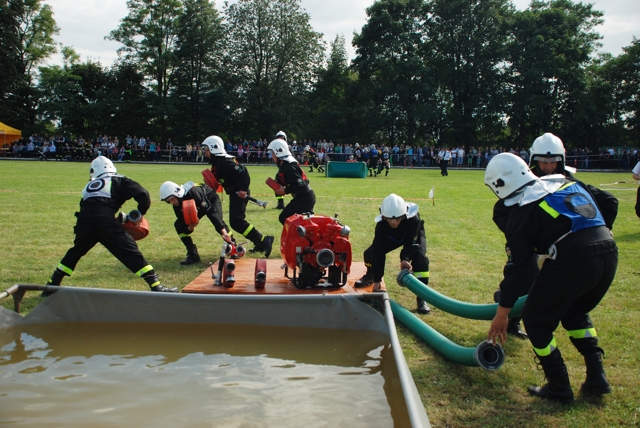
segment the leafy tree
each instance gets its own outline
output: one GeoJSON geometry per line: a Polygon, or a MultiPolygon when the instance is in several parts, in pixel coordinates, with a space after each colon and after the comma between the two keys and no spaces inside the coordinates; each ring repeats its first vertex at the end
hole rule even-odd
{"type": "Polygon", "coordinates": [[[632,41],[631,45],[623,48],[623,53],[610,61],[603,67],[602,73],[604,77],[612,86],[615,99],[615,123],[623,126],[626,131],[626,137],[622,142],[629,146],[640,146],[640,40],[634,37],[632,41]]]}
{"type": "Polygon", "coordinates": [[[40,0],[2,0],[0,4],[0,16],[2,20],[2,41],[0,51],[7,62],[3,62],[2,95],[3,100],[1,104],[0,110],[8,114],[7,119],[12,125],[22,129],[24,134],[38,130],[33,126],[36,121],[37,97],[34,83],[37,73],[37,67],[57,50],[52,36],[58,33],[59,29],[56,25],[51,7],[40,0]]]}
{"type": "Polygon", "coordinates": [[[62,47],[63,66],[49,66],[40,68],[40,81],[38,87],[41,94],[39,115],[46,122],[56,123],[60,133],[76,136],[83,135],[95,135],[110,129],[108,105],[104,102],[107,79],[107,74],[99,63],[90,62],[80,63],[78,54],[71,47],[62,47]]]}
{"type": "Polygon", "coordinates": [[[584,93],[587,89],[586,68],[590,63],[592,54],[601,36],[592,30],[597,25],[601,23],[602,12],[592,10],[592,5],[580,3],[575,4],[568,0],[556,0],[545,2],[536,0],[532,2],[528,10],[516,13],[512,29],[513,39],[509,46],[510,76],[508,80],[512,88],[511,102],[508,110],[509,126],[519,145],[526,145],[543,132],[554,132],[560,135],[568,142],[571,137],[567,132],[577,105],[585,101],[584,93]]]}
{"type": "Polygon", "coordinates": [[[106,89],[107,94],[106,101],[110,106],[111,121],[112,125],[109,132],[123,136],[129,135],[134,136],[151,135],[152,131],[151,126],[152,112],[148,106],[152,98],[149,89],[144,85],[145,77],[140,71],[137,64],[128,62],[119,62],[110,68],[106,89]]]}
{"type": "Polygon", "coordinates": [[[173,74],[177,66],[176,53],[179,29],[178,20],[183,11],[182,4],[179,0],[127,0],[129,14],[121,20],[120,26],[111,32],[107,39],[121,42],[124,46],[117,50],[124,60],[137,62],[148,81],[156,96],[154,116],[157,120],[161,140],[164,140],[167,115],[169,111],[169,96],[171,91],[175,86],[175,79],[173,74]]]}
{"type": "Polygon", "coordinates": [[[443,138],[454,144],[475,145],[478,138],[477,132],[483,128],[485,140],[495,138],[500,131],[500,109],[505,56],[504,46],[507,40],[507,24],[512,8],[508,0],[434,0],[429,3],[429,19],[425,21],[428,41],[425,47],[425,55],[435,74],[440,90],[438,105],[446,109],[445,119],[449,127],[443,138]]]}
{"type": "Polygon", "coordinates": [[[18,53],[20,46],[17,29],[18,27],[17,14],[14,9],[17,5],[17,2],[10,3],[6,0],[0,0],[0,62],[3,66],[2,74],[0,72],[0,116],[4,121],[17,126],[17,116],[15,113],[15,90],[20,84],[22,76],[18,53]]]}
{"type": "Polygon", "coordinates": [[[383,139],[392,144],[398,140],[413,145],[421,135],[430,115],[431,96],[435,89],[432,85],[431,75],[421,50],[425,37],[422,22],[425,10],[423,0],[382,0],[375,3],[366,10],[369,18],[361,33],[354,36],[354,44],[357,48],[357,55],[352,66],[358,73],[363,92],[373,97],[367,116],[366,122],[374,132],[380,132],[383,139]]]}
{"type": "Polygon", "coordinates": [[[224,36],[221,19],[213,4],[206,0],[184,0],[184,10],[178,20],[178,39],[176,53],[177,66],[175,75],[176,79],[176,89],[174,97],[175,112],[172,123],[172,133],[174,138],[182,138],[193,141],[202,141],[208,123],[217,125],[224,120],[224,110],[222,103],[218,105],[214,104],[208,109],[204,101],[221,90],[218,83],[223,58],[224,42],[224,36]]]}
{"type": "Polygon", "coordinates": [[[229,94],[230,118],[239,126],[236,131],[263,138],[270,138],[278,129],[285,128],[293,135],[302,126],[301,115],[307,97],[314,85],[317,71],[324,60],[324,48],[320,33],[313,32],[308,14],[301,9],[299,0],[240,0],[232,5],[225,1],[224,10],[226,21],[225,28],[228,44],[225,66],[227,71],[225,82],[229,94]]]}
{"type": "Polygon", "coordinates": [[[363,131],[359,129],[360,121],[352,120],[355,107],[354,102],[356,98],[352,96],[355,91],[354,85],[357,80],[356,75],[350,71],[345,44],[345,36],[337,35],[331,44],[331,48],[326,68],[322,68],[319,72],[318,79],[313,93],[309,99],[309,106],[307,110],[310,114],[305,131],[305,135],[320,135],[324,138],[331,139],[335,141],[356,141],[358,134],[363,131]]]}

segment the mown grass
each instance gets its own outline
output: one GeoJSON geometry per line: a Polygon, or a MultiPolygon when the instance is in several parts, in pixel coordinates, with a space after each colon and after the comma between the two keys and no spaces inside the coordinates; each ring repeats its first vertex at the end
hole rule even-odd
{"type": "MultiPolygon", "coordinates": [[[[620,206],[614,232],[620,251],[620,261],[616,279],[609,293],[592,315],[606,353],[605,366],[614,392],[600,400],[580,398],[570,407],[530,398],[525,391],[528,385],[542,384],[543,376],[536,368],[529,343],[510,338],[505,345],[507,357],[503,367],[493,373],[471,367],[461,367],[446,360],[401,325],[398,329],[404,352],[431,422],[435,426],[472,427],[512,426],[566,426],[570,427],[638,426],[640,409],[639,343],[636,332],[640,320],[637,287],[640,280],[640,222],[633,210],[636,186],[629,173],[578,172],[578,178],[611,191],[619,198],[620,206]]],[[[474,303],[489,303],[500,280],[504,261],[504,240],[490,218],[495,197],[482,183],[483,171],[451,170],[449,177],[441,177],[437,169],[393,169],[387,177],[360,179],[328,179],[317,173],[308,174],[318,198],[315,213],[329,215],[338,214],[342,222],[350,226],[354,260],[361,261],[364,250],[371,242],[375,216],[382,198],[393,192],[419,204],[427,231],[432,287],[451,297],[474,303]],[[427,196],[431,187],[435,187],[435,205],[427,196]]],[[[88,178],[88,163],[4,161],[0,163],[0,240],[3,258],[0,268],[0,290],[17,283],[43,284],[73,241],[73,227],[81,191],[88,178]]],[[[184,286],[203,271],[207,262],[217,258],[222,240],[206,221],[193,234],[203,260],[201,265],[182,267],[178,263],[186,253],[173,228],[174,215],[170,207],[158,200],[158,188],[165,179],[181,183],[191,180],[201,181],[202,165],[117,164],[119,172],[137,180],[151,192],[153,203],[147,216],[151,229],[150,235],[138,244],[166,285],[184,286]]],[[[142,290],[148,289],[144,282],[133,275],[101,246],[97,246],[79,262],[75,275],[65,279],[63,285],[142,290]]],[[[274,166],[251,166],[252,195],[271,204],[266,210],[249,204],[248,218],[260,231],[279,237],[281,230],[273,194],[263,181],[277,172],[274,166]]],[[[485,338],[489,323],[459,318],[435,309],[430,316],[419,316],[432,327],[460,345],[474,347],[485,338]]],[[[584,379],[584,364],[560,327],[555,336],[567,362],[575,392],[584,379]]],[[[415,296],[394,282],[399,266],[397,251],[388,256],[386,283],[391,297],[409,309],[415,309],[415,296]]],[[[23,303],[24,314],[41,301],[36,293],[28,293],[23,303]]],[[[1,303],[11,309],[11,298],[1,303]]],[[[123,210],[135,208],[130,201],[123,210]]],[[[279,258],[279,251],[274,251],[271,258],[279,258]]]]}

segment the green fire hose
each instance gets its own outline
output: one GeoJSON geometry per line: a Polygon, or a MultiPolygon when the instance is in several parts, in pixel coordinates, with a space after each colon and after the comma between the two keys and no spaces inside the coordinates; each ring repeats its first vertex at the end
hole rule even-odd
{"type": "Polygon", "coordinates": [[[496,370],[504,363],[505,357],[504,351],[500,344],[494,344],[486,340],[481,342],[476,348],[464,347],[454,343],[425,323],[406,309],[393,300],[389,300],[394,318],[404,325],[418,336],[428,345],[448,359],[455,363],[466,366],[478,366],[488,370],[496,370]]]}
{"type": "MultiPolygon", "coordinates": [[[[464,302],[447,297],[437,292],[423,283],[413,275],[406,269],[402,269],[398,275],[397,280],[398,284],[407,288],[419,297],[436,307],[448,313],[461,317],[478,320],[493,320],[497,310],[498,304],[475,304],[464,302]]],[[[516,302],[509,314],[510,317],[515,317],[520,315],[527,296],[522,296],[516,302]]]]}

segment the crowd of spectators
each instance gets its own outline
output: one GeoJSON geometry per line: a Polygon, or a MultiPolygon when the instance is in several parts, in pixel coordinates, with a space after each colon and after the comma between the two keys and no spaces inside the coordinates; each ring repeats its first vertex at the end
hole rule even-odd
{"type": "MultiPolygon", "coordinates": [[[[122,141],[116,136],[101,135],[95,138],[87,139],[80,136],[73,141],[61,135],[46,137],[35,134],[3,148],[3,155],[21,158],[35,158],[43,160],[80,161],[89,161],[102,154],[113,161],[184,162],[206,162],[201,144],[188,142],[183,145],[173,142],[170,137],[163,145],[146,136],[127,135],[122,141]]],[[[493,146],[480,147],[468,146],[451,147],[430,145],[420,147],[402,144],[376,144],[377,149],[389,151],[391,165],[397,167],[438,167],[438,155],[442,150],[449,151],[451,156],[448,166],[462,168],[484,168],[495,155],[505,152],[510,152],[520,156],[528,163],[529,159],[528,148],[510,149],[493,146]]],[[[603,147],[593,152],[587,148],[573,149],[567,153],[567,164],[580,170],[593,169],[611,169],[630,170],[639,160],[637,149],[616,149],[603,147]]],[[[367,150],[372,144],[347,144],[335,143],[331,140],[303,139],[299,142],[294,140],[290,144],[292,154],[302,163],[306,162],[305,148],[313,150],[322,164],[330,160],[339,161],[347,161],[355,157],[359,159],[360,150],[367,150]]],[[[226,151],[235,156],[243,164],[264,164],[273,163],[266,149],[269,142],[265,140],[251,140],[233,141],[227,140],[226,151]]]]}

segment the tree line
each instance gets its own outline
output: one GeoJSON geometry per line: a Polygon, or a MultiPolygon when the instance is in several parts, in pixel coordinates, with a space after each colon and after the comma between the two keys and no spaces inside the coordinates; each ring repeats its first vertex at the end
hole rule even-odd
{"type": "Polygon", "coordinates": [[[595,150],[603,146],[640,147],[640,44],[635,37],[619,56],[598,53],[603,14],[589,5],[568,0],[532,1],[527,9],[519,12],[509,0],[376,0],[367,10],[367,22],[351,39],[357,56],[348,60],[344,35],[335,38],[328,48],[298,0],[240,0],[232,4],[225,2],[220,12],[209,0],[127,0],[128,14],[106,37],[121,44],[115,64],[108,66],[79,56],[70,45],[60,47],[63,65],[43,65],[58,49],[52,37],[59,31],[51,7],[40,0],[0,0],[0,60],[4,67],[0,77],[0,119],[28,134],[63,134],[72,138],[102,135],[150,135],[163,143],[168,137],[181,144],[198,142],[214,133],[226,139],[270,139],[281,128],[292,138],[321,138],[348,143],[373,142],[382,144],[529,147],[534,138],[548,131],[560,136],[568,147],[583,147],[595,150]]]}

